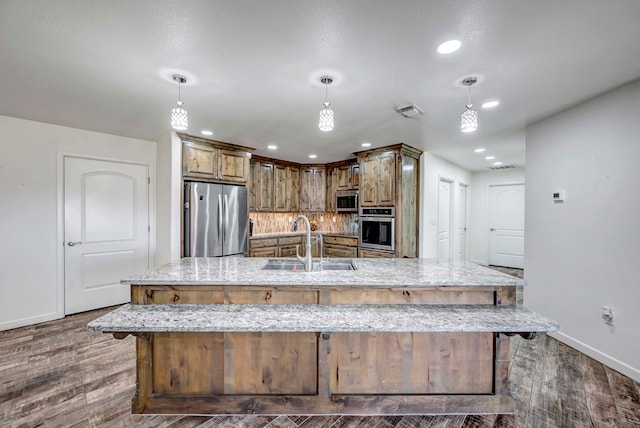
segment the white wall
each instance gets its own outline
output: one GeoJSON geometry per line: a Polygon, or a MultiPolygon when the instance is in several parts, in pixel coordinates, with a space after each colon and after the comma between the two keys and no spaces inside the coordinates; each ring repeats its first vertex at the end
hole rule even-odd
{"type": "MultiPolygon", "coordinates": [[[[0,116],[0,288],[2,295],[0,302],[0,330],[56,319],[64,316],[63,299],[64,293],[61,250],[62,246],[61,229],[62,219],[58,209],[63,197],[58,189],[61,182],[61,160],[63,155],[75,155],[141,163],[149,166],[151,177],[155,175],[156,146],[154,142],[134,139],[2,116],[0,116]]],[[[150,197],[150,210],[152,225],[155,217],[155,194],[153,186],[150,197]]],[[[153,235],[151,249],[155,246],[155,235],[153,235]]]]}
{"type": "Polygon", "coordinates": [[[542,121],[527,128],[526,208],[526,272],[525,305],[558,321],[561,327],[559,339],[640,382],[640,285],[638,265],[640,245],[640,106],[640,80],[542,121]],[[614,327],[603,323],[600,312],[603,305],[612,306],[614,313],[614,327]],[[552,191],[563,188],[567,194],[565,203],[553,203],[552,191]]]}
{"type": "Polygon", "coordinates": [[[181,180],[182,173],[181,166],[181,142],[178,136],[173,132],[158,142],[157,177],[158,188],[163,190],[158,192],[157,203],[157,266],[179,258],[181,254],[181,233],[180,229],[181,223],[181,180]]]}
{"type": "MultiPolygon", "coordinates": [[[[471,209],[470,234],[469,238],[470,244],[470,253],[469,260],[476,263],[487,265],[489,259],[488,255],[489,217],[489,187],[493,185],[516,184],[523,184],[525,181],[525,172],[523,168],[516,168],[512,169],[479,171],[473,172],[471,182],[472,189],[471,196],[471,209]]],[[[525,242],[527,232],[525,229],[525,242]]]]}
{"type": "MultiPolygon", "coordinates": [[[[454,219],[453,224],[457,225],[459,221],[459,211],[458,188],[461,183],[469,185],[471,181],[471,175],[469,171],[431,154],[425,152],[421,157],[421,172],[422,178],[420,204],[420,241],[419,258],[437,259],[438,243],[438,230],[437,226],[438,212],[438,187],[440,178],[451,180],[454,197],[452,209],[454,219]]],[[[452,233],[451,244],[454,248],[452,254],[458,254],[458,240],[454,239],[452,233]]],[[[469,188],[469,192],[473,193],[473,189],[469,188]]],[[[468,207],[467,213],[472,209],[468,207]]]]}

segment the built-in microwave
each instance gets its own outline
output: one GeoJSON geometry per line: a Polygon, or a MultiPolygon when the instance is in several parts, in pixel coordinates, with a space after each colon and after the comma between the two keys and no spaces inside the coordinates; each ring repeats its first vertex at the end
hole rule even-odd
{"type": "Polygon", "coordinates": [[[360,208],[359,224],[359,229],[360,233],[359,238],[359,245],[361,248],[390,251],[395,251],[395,235],[394,231],[395,225],[395,207],[390,207],[386,208],[360,208]]]}
{"type": "Polygon", "coordinates": [[[336,212],[358,212],[358,190],[349,190],[345,191],[336,191],[336,212]]]}

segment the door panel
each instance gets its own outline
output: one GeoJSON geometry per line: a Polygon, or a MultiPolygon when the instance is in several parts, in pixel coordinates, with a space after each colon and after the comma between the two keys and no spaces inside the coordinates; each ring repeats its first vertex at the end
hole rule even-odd
{"type": "Polygon", "coordinates": [[[508,267],[524,268],[524,230],[525,188],[523,184],[510,185],[490,186],[489,193],[489,264],[508,267]]]}
{"type": "Polygon", "coordinates": [[[450,239],[451,223],[450,219],[451,207],[451,182],[440,179],[438,197],[438,261],[447,261],[451,259],[450,248],[450,239]]]}
{"type": "Polygon", "coordinates": [[[126,302],[130,299],[129,286],[118,283],[123,278],[149,268],[148,170],[147,166],[69,157],[64,157],[65,255],[65,315],[126,302]]]}

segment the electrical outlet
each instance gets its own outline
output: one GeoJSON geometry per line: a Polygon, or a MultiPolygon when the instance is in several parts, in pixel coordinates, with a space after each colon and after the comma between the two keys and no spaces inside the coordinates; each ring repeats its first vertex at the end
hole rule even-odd
{"type": "Polygon", "coordinates": [[[601,309],[601,315],[606,324],[613,324],[613,310],[609,307],[604,305],[601,309]]]}

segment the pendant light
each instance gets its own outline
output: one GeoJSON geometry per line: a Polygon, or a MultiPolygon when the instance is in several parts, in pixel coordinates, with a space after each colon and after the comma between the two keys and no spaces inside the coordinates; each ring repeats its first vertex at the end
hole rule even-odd
{"type": "Polygon", "coordinates": [[[333,78],[330,76],[323,76],[319,79],[325,86],[325,101],[319,115],[319,129],[322,131],[329,131],[333,130],[334,126],[334,114],[333,110],[329,106],[331,105],[328,101],[328,85],[333,82],[333,78]]]}
{"type": "Polygon", "coordinates": [[[477,77],[468,77],[463,80],[462,84],[468,87],[468,104],[466,105],[466,109],[461,115],[461,121],[460,130],[463,132],[472,132],[477,130],[478,124],[478,112],[472,108],[471,98],[470,93],[470,89],[473,84],[477,83],[477,77]]]}
{"type": "Polygon", "coordinates": [[[187,82],[186,77],[176,74],[172,76],[173,80],[178,83],[179,93],[178,95],[177,106],[171,110],[171,127],[176,130],[181,131],[187,130],[188,126],[188,117],[187,110],[183,107],[183,103],[180,99],[180,85],[187,82]]]}

